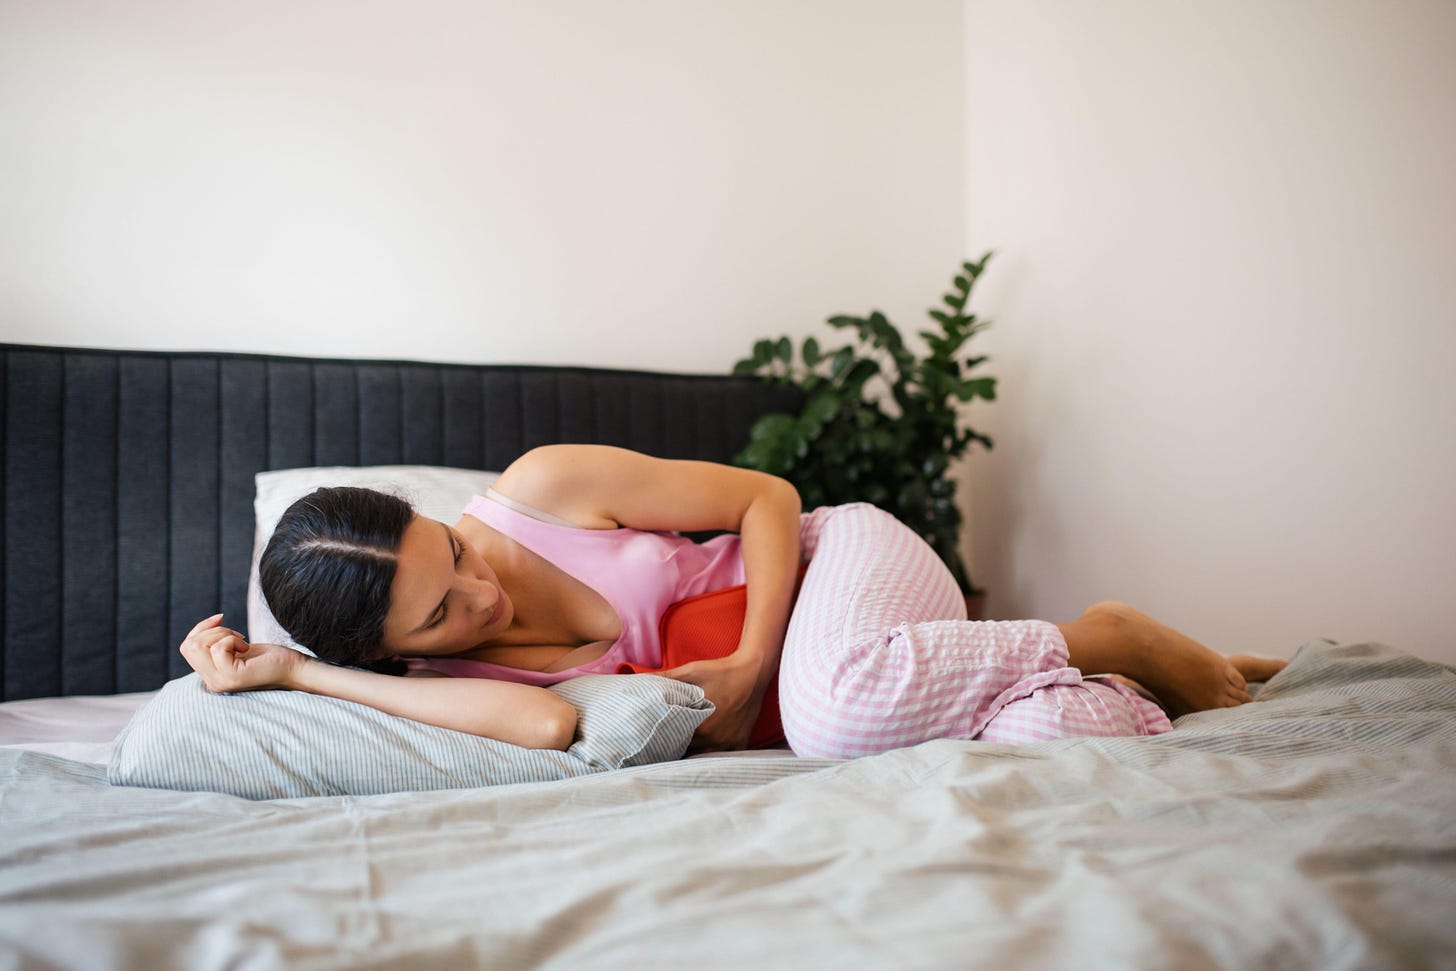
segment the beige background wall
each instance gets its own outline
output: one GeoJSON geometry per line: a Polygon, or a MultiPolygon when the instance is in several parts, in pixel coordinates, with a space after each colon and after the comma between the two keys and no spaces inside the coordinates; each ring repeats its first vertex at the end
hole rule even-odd
{"type": "Polygon", "coordinates": [[[981,341],[1002,381],[1002,400],[973,413],[999,446],[969,463],[972,565],[996,616],[1067,617],[1098,598],[1128,599],[1220,647],[1288,653],[1309,637],[1374,638],[1456,662],[1444,625],[1456,564],[1453,283],[1456,149],[1456,7],[1444,2],[931,2],[562,0],[393,4],[0,1],[0,340],[50,343],[723,371],[758,335],[815,330],[829,313],[880,308],[913,329],[961,256],[999,250],[976,305],[998,321],[981,341]]]}
{"type": "Polygon", "coordinates": [[[723,372],[762,335],[811,331],[836,312],[922,313],[961,258],[964,223],[962,8],[959,0],[913,2],[629,0],[446,0],[360,4],[342,0],[229,2],[0,0],[0,319],[4,339],[32,342],[526,363],[543,362],[723,372]]]}
{"type": "Polygon", "coordinates": [[[996,614],[1065,618],[1098,599],[1127,599],[1224,648],[1289,653],[1307,638],[1374,639],[1456,663],[1450,608],[1456,576],[1456,288],[1452,270],[1456,249],[1456,56],[1456,4],[1306,0],[1162,3],[972,2],[966,6],[968,249],[994,246],[1003,254],[980,304],[998,323],[985,335],[1005,391],[985,421],[999,448],[973,464],[975,562],[996,614]]]}

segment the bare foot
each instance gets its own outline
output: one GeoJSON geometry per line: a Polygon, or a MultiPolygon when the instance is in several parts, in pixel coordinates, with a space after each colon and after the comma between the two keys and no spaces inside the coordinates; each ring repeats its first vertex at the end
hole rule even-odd
{"type": "Polygon", "coordinates": [[[1125,672],[1152,691],[1172,717],[1213,708],[1236,706],[1252,700],[1247,691],[1247,680],[1266,680],[1285,666],[1287,662],[1244,655],[1226,657],[1125,604],[1105,601],[1089,608],[1082,617],[1103,619],[1119,624],[1121,634],[1135,643],[1136,671],[1125,672]]]}
{"type": "Polygon", "coordinates": [[[1251,655],[1232,655],[1228,659],[1248,682],[1263,682],[1268,680],[1288,666],[1287,660],[1251,655]]]}

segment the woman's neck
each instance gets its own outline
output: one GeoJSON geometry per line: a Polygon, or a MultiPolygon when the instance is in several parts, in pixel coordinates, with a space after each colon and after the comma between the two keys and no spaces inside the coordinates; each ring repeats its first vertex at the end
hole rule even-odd
{"type": "Polygon", "coordinates": [[[483,649],[499,646],[532,646],[561,643],[560,611],[551,604],[541,602],[540,593],[554,588],[540,576],[543,562],[519,543],[468,514],[455,526],[481,554],[494,572],[502,590],[513,607],[512,622],[506,630],[490,639],[461,652],[456,656],[466,656],[483,649]]]}

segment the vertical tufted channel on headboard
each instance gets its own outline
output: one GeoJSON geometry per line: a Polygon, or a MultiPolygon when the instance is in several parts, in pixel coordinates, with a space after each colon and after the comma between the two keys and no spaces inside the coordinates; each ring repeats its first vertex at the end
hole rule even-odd
{"type": "Polygon", "coordinates": [[[188,671],[175,647],[194,622],[220,609],[240,628],[244,626],[247,577],[253,541],[253,476],[260,470],[316,465],[424,464],[498,470],[535,445],[564,441],[615,444],[669,457],[727,461],[746,439],[747,429],[760,413],[792,405],[793,393],[741,378],[590,369],[291,358],[243,354],[124,351],[0,344],[0,508],[0,635],[0,699],[150,690],[188,671]]]}

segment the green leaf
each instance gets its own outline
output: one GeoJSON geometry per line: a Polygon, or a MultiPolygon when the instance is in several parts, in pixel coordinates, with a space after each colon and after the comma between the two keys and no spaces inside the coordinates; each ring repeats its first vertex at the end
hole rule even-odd
{"type": "Polygon", "coordinates": [[[939,309],[932,309],[928,311],[930,316],[946,327],[951,327],[958,318],[950,315],[939,309]]]}
{"type": "Polygon", "coordinates": [[[775,348],[775,353],[779,360],[786,364],[791,364],[793,357],[793,345],[789,338],[786,336],[780,338],[775,348]]]}
{"type": "Polygon", "coordinates": [[[980,397],[986,400],[995,400],[996,390],[996,379],[991,377],[964,380],[956,389],[956,397],[962,401],[968,401],[976,397],[980,397]]]}
{"type": "Polygon", "coordinates": [[[985,266],[991,257],[994,251],[987,251],[981,258],[979,262],[965,262],[962,265],[970,276],[973,281],[984,272],[985,266]]]}
{"type": "Polygon", "coordinates": [[[871,322],[885,347],[894,355],[903,349],[904,342],[900,332],[883,314],[877,312],[871,317],[871,322]]]}
{"type": "Polygon", "coordinates": [[[947,346],[947,342],[943,336],[927,330],[919,331],[919,335],[923,338],[934,355],[944,355],[947,346]]]}
{"type": "Polygon", "coordinates": [[[820,348],[817,340],[811,336],[805,339],[802,349],[802,358],[805,365],[811,368],[815,366],[821,358],[820,348]]]}
{"type": "Polygon", "coordinates": [[[943,298],[943,302],[960,312],[964,308],[965,302],[965,297],[946,293],[943,298]]]}
{"type": "Polygon", "coordinates": [[[854,363],[844,378],[844,384],[848,387],[860,387],[880,371],[878,362],[869,358],[862,358],[854,363]]]}
{"type": "Polygon", "coordinates": [[[831,420],[838,414],[841,405],[839,395],[833,392],[825,392],[816,396],[808,402],[803,411],[803,417],[822,424],[831,420]]]}
{"type": "Polygon", "coordinates": [[[962,293],[966,293],[970,290],[971,282],[965,276],[957,275],[954,279],[954,284],[962,293]]]}
{"type": "Polygon", "coordinates": [[[841,329],[847,327],[859,327],[863,322],[861,318],[844,315],[838,315],[828,318],[827,324],[837,329],[841,329]]]}
{"type": "Polygon", "coordinates": [[[757,372],[758,365],[751,359],[743,359],[735,363],[733,367],[732,373],[736,375],[751,375],[757,372]]]}
{"type": "Polygon", "coordinates": [[[836,352],[831,362],[831,377],[837,380],[844,374],[854,359],[854,352],[852,347],[845,347],[836,352]]]}
{"type": "Polygon", "coordinates": [[[788,414],[776,412],[763,415],[750,427],[750,441],[758,441],[782,439],[792,434],[795,421],[794,417],[788,414]]]}

